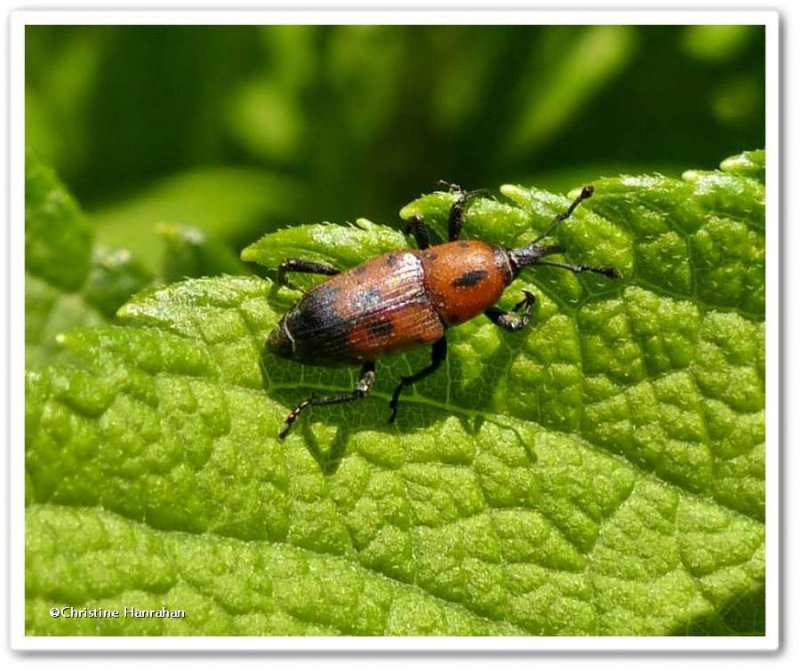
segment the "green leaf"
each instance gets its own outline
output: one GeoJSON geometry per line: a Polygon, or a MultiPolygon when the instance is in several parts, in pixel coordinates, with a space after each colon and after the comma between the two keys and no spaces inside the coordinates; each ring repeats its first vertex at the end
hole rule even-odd
{"type": "MultiPolygon", "coordinates": [[[[44,364],[61,356],[55,344],[57,335],[78,326],[97,326],[114,319],[117,309],[144,287],[158,282],[164,283],[190,277],[221,274],[247,274],[251,271],[242,263],[228,244],[199,227],[186,224],[163,224],[151,227],[162,236],[164,249],[162,268],[157,278],[126,248],[111,249],[95,243],[94,237],[78,204],[52,171],[44,165],[29,151],[26,160],[26,358],[28,365],[44,364]]],[[[140,227],[149,220],[140,219],[140,227]]]]}
{"type": "Polygon", "coordinates": [[[248,274],[249,270],[234,252],[232,248],[216,236],[199,227],[186,224],[162,224],[157,228],[165,243],[165,250],[161,274],[164,282],[172,282],[189,277],[198,277],[222,274],[248,274]]]}
{"type": "Polygon", "coordinates": [[[199,227],[213,235],[235,237],[257,225],[261,230],[281,213],[291,209],[298,196],[297,184],[290,179],[256,170],[230,167],[213,167],[179,174],[159,182],[130,198],[93,213],[92,220],[97,228],[98,238],[103,244],[130,249],[154,274],[159,272],[161,256],[152,252],[161,246],[155,222],[185,222],[199,227]]]}
{"type": "Polygon", "coordinates": [[[26,242],[25,250],[26,270],[32,275],[42,278],[52,285],[68,290],[78,289],[85,279],[89,269],[91,248],[91,234],[80,208],[55,175],[52,170],[40,163],[32,152],[28,151],[26,157],[26,183],[25,192],[26,214],[25,220],[26,242]],[[68,258],[71,263],[63,263],[68,258]]]}
{"type": "MultiPolygon", "coordinates": [[[[354,266],[369,258],[406,246],[405,238],[397,231],[381,226],[362,218],[357,220],[355,225],[344,226],[327,224],[303,225],[277,231],[267,235],[243,250],[241,257],[244,261],[259,264],[272,270],[276,269],[280,263],[288,258],[299,256],[314,262],[332,263],[343,268],[354,266]]],[[[315,282],[307,276],[297,275],[292,279],[292,283],[306,288],[315,282]]]]}
{"type": "Polygon", "coordinates": [[[132,255],[128,250],[122,249],[110,250],[97,245],[93,252],[92,265],[82,291],[83,295],[87,302],[100,311],[107,320],[111,320],[119,307],[140,290],[152,282],[153,278],[132,255]]]}
{"type": "Polygon", "coordinates": [[[55,340],[58,334],[74,327],[99,325],[111,318],[118,307],[151,281],[151,277],[123,249],[114,251],[93,247],[93,235],[79,206],[51,169],[42,164],[32,151],[28,151],[26,157],[26,267],[25,290],[26,312],[26,361],[28,365],[46,363],[57,355],[55,340]]]}
{"type": "MultiPolygon", "coordinates": [[[[617,266],[626,274],[621,283],[547,268],[524,271],[501,302],[511,306],[526,288],[539,298],[531,329],[504,333],[482,317],[449,332],[450,356],[441,370],[403,395],[397,424],[387,425],[387,402],[398,377],[425,366],[429,352],[381,360],[375,392],[357,404],[315,409],[302,417],[285,442],[276,439],[286,414],[302,397],[354,388],[356,371],[302,366],[264,353],[265,338],[297,293],[252,276],[207,278],[144,291],[119,311],[120,325],[69,331],[59,340],[81,366],[54,365],[29,371],[27,382],[27,629],[29,634],[269,634],[764,635],[764,292],[763,185],[756,170],[687,173],[684,180],[645,176],[597,180],[595,194],[557,233],[570,261],[617,266]],[[48,610],[59,605],[185,609],[184,619],[51,619],[48,610]]],[[[345,267],[405,242],[397,232],[361,222],[362,227],[308,226],[276,232],[246,250],[243,257],[273,267],[284,257],[309,256],[345,267]]],[[[529,242],[570,199],[510,185],[502,190],[508,201],[478,200],[469,208],[465,235],[507,245],[529,242]]],[[[441,233],[452,194],[426,195],[402,211],[422,213],[441,233]]]]}

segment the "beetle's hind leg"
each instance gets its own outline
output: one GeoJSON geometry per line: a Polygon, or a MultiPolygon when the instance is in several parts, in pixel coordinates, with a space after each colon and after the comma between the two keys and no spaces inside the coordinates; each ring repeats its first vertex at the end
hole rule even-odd
{"type": "Polygon", "coordinates": [[[279,266],[277,273],[277,284],[294,288],[287,280],[286,277],[289,272],[316,274],[331,276],[339,274],[341,271],[333,266],[323,262],[315,262],[301,259],[292,258],[284,260],[279,266]]]}
{"type": "Polygon", "coordinates": [[[391,415],[390,413],[389,424],[396,420],[399,397],[404,387],[414,384],[437,370],[446,358],[447,354],[447,345],[446,338],[442,337],[433,344],[431,362],[427,367],[416,373],[410,376],[403,376],[394,391],[390,403],[391,415]]]}
{"type": "Polygon", "coordinates": [[[528,291],[524,291],[525,298],[512,308],[511,313],[495,307],[488,308],[484,313],[491,321],[501,328],[508,331],[516,331],[526,327],[529,322],[532,308],[535,302],[535,296],[528,291]],[[520,311],[521,309],[523,314],[512,314],[520,311]]]}
{"type": "Polygon", "coordinates": [[[375,366],[374,362],[366,362],[361,369],[359,382],[355,390],[351,392],[337,395],[322,397],[311,397],[299,403],[285,419],[286,426],[279,434],[279,439],[284,439],[288,434],[292,426],[302,412],[307,408],[313,406],[329,405],[345,403],[355,401],[364,398],[371,390],[374,384],[375,378],[375,366]]]}

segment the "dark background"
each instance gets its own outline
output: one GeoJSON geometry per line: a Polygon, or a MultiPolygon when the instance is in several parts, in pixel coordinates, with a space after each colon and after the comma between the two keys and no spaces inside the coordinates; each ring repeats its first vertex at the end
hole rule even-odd
{"type": "Polygon", "coordinates": [[[100,240],[147,254],[157,222],[195,223],[240,248],[267,231],[293,223],[353,220],[360,215],[384,223],[396,222],[399,208],[444,178],[474,189],[514,182],[564,191],[599,176],[656,171],[677,176],[685,168],[712,169],[726,156],[764,145],[765,36],[763,27],[729,26],[223,26],[29,26],[26,31],[26,140],[42,160],[53,165],[91,217],[100,240]]]}

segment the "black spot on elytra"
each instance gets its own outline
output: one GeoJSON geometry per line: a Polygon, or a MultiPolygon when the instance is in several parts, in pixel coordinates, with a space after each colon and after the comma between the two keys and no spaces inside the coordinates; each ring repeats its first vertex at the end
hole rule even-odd
{"type": "Polygon", "coordinates": [[[398,261],[397,257],[391,254],[389,254],[386,258],[386,264],[390,267],[394,267],[397,265],[398,261]]]}
{"type": "Polygon", "coordinates": [[[463,274],[463,275],[452,282],[452,287],[473,287],[487,277],[489,273],[485,270],[472,270],[463,274]]]}
{"type": "Polygon", "coordinates": [[[372,336],[379,337],[390,335],[394,332],[394,328],[391,322],[387,320],[381,320],[370,323],[368,327],[369,331],[372,336]]]}
{"type": "Polygon", "coordinates": [[[339,286],[333,286],[328,282],[324,282],[312,288],[303,298],[298,305],[305,312],[329,318],[335,317],[334,310],[334,305],[341,290],[339,286]]]}
{"type": "Polygon", "coordinates": [[[353,303],[357,312],[361,314],[367,314],[378,308],[381,304],[383,297],[381,290],[377,288],[373,288],[364,292],[358,292],[353,298],[353,303]]]}
{"type": "Polygon", "coordinates": [[[335,305],[341,288],[323,283],[310,290],[298,304],[286,314],[286,327],[294,338],[296,350],[296,358],[303,361],[311,362],[338,361],[346,347],[346,338],[351,325],[338,314],[335,305]]]}

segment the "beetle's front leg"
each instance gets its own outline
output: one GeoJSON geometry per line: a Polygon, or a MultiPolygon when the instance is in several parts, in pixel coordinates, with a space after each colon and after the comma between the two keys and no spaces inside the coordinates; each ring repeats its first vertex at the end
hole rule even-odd
{"type": "Polygon", "coordinates": [[[422,250],[427,249],[430,245],[429,233],[427,228],[421,215],[414,215],[406,220],[406,224],[404,230],[404,234],[412,233],[417,244],[418,249],[422,250]]]}
{"type": "Polygon", "coordinates": [[[375,366],[374,362],[368,362],[363,365],[361,370],[359,382],[355,390],[351,392],[332,396],[320,397],[311,397],[299,403],[285,419],[286,426],[279,434],[279,439],[284,439],[288,434],[292,426],[302,412],[310,406],[329,405],[345,403],[355,401],[364,398],[370,391],[374,385],[375,377],[375,366]]]}
{"type": "Polygon", "coordinates": [[[465,222],[465,212],[470,200],[478,196],[489,196],[490,192],[485,189],[479,189],[471,191],[464,191],[459,185],[446,182],[441,180],[438,184],[448,187],[451,193],[458,194],[458,198],[452,205],[449,213],[448,228],[448,237],[449,241],[457,241],[460,237],[461,230],[465,222]]]}
{"type": "Polygon", "coordinates": [[[527,326],[529,322],[532,308],[535,302],[535,296],[528,291],[524,291],[525,298],[512,308],[511,312],[504,311],[496,307],[489,308],[484,313],[493,323],[507,331],[517,331],[527,326]],[[512,314],[520,311],[522,308],[522,314],[512,314]]]}
{"type": "Polygon", "coordinates": [[[330,276],[340,274],[340,270],[329,264],[321,262],[315,262],[301,259],[292,258],[284,260],[279,266],[277,273],[277,283],[280,285],[294,288],[286,279],[287,273],[292,272],[315,274],[320,274],[330,276]]]}

